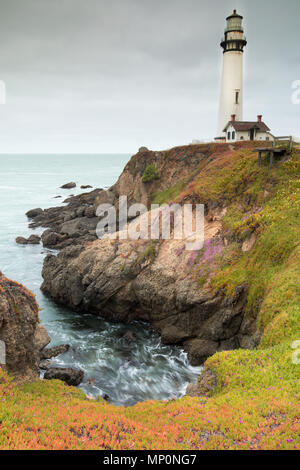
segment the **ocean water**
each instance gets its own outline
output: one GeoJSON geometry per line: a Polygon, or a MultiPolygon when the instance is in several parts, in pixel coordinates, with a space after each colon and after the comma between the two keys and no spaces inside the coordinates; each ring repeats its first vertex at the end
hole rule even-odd
{"type": "Polygon", "coordinates": [[[61,367],[67,366],[81,368],[85,373],[84,381],[80,387],[88,394],[94,397],[108,395],[112,404],[129,406],[141,401],[154,399],[163,400],[183,396],[188,382],[195,381],[202,368],[189,366],[186,355],[181,348],[162,345],[159,336],[151,330],[148,325],[136,322],[130,325],[112,324],[92,315],[76,313],[57,305],[45,297],[40,290],[43,259],[51,250],[39,246],[21,246],[14,243],[17,236],[28,236],[33,233],[41,234],[44,229],[32,230],[28,228],[28,221],[25,214],[28,210],[37,207],[45,208],[63,204],[63,200],[70,195],[82,192],[79,185],[88,184],[99,188],[108,188],[116,181],[131,155],[0,155],[0,269],[7,277],[22,283],[35,293],[41,310],[40,315],[41,322],[47,329],[52,340],[51,345],[66,343],[71,345],[70,350],[52,361],[53,365],[61,367]],[[122,337],[129,329],[137,335],[137,341],[131,345],[124,344],[122,337]],[[59,189],[61,185],[70,181],[76,181],[77,188],[70,190],[59,189]],[[54,198],[61,194],[61,199],[54,198]]]}

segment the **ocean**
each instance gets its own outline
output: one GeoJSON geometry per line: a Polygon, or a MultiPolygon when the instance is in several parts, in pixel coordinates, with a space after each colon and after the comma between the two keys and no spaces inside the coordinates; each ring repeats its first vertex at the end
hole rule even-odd
{"type": "Polygon", "coordinates": [[[40,307],[40,319],[52,339],[51,346],[68,343],[71,347],[68,352],[52,360],[53,366],[81,368],[85,374],[84,382],[79,386],[83,391],[93,397],[108,395],[111,403],[121,406],[131,406],[140,401],[153,400],[166,400],[183,396],[188,383],[195,381],[202,368],[190,366],[186,355],[181,348],[162,345],[159,336],[147,325],[138,322],[128,325],[110,323],[92,315],[76,313],[57,305],[43,295],[39,288],[42,282],[41,273],[44,257],[51,251],[40,246],[22,246],[15,243],[16,236],[28,236],[33,233],[41,234],[44,229],[32,230],[28,228],[28,221],[25,214],[29,209],[38,207],[45,208],[61,205],[66,197],[82,192],[80,185],[90,185],[94,188],[109,188],[117,179],[130,157],[128,154],[102,155],[38,155],[0,155],[0,270],[8,277],[21,283],[34,292],[40,307]],[[137,337],[137,342],[125,348],[122,337],[128,330],[133,331],[137,337]],[[62,190],[59,186],[71,181],[77,182],[77,187],[70,190],[62,190]]]}

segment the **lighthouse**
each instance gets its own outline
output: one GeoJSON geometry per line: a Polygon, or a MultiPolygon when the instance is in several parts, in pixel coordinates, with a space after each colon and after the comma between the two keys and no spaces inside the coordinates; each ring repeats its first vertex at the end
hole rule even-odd
{"type": "Polygon", "coordinates": [[[244,48],[247,43],[244,33],[243,24],[243,17],[234,10],[232,15],[227,17],[227,26],[221,44],[223,51],[223,59],[222,76],[220,100],[219,111],[218,132],[216,140],[223,140],[227,138],[224,130],[233,115],[236,121],[243,121],[243,60],[244,48]]]}

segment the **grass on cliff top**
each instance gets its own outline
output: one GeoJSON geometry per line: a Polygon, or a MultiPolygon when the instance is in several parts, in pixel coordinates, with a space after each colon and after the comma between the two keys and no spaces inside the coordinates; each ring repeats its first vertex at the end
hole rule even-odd
{"type": "Polygon", "coordinates": [[[247,315],[257,317],[262,336],[260,344],[256,351],[238,350],[218,353],[207,360],[205,366],[216,373],[217,385],[208,397],[194,398],[187,397],[167,402],[145,402],[130,408],[114,407],[101,400],[97,402],[87,400],[80,391],[56,381],[42,381],[21,387],[14,386],[5,373],[0,371],[0,449],[7,449],[205,449],[300,449],[299,399],[300,355],[293,342],[300,339],[300,154],[297,150],[289,160],[276,165],[270,172],[266,162],[260,169],[252,150],[243,147],[234,152],[226,147],[217,147],[217,153],[206,161],[199,175],[187,188],[179,185],[157,196],[166,203],[175,198],[227,206],[227,212],[224,222],[226,238],[234,256],[219,255],[211,276],[211,289],[221,289],[229,296],[234,295],[236,287],[242,284],[248,284],[247,315]],[[254,234],[257,240],[252,250],[246,254],[241,251],[241,244],[254,234]]]}

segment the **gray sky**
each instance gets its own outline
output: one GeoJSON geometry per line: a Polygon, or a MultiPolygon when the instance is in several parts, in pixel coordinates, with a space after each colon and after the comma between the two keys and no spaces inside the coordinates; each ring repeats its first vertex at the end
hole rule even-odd
{"type": "Polygon", "coordinates": [[[245,32],[248,42],[245,54],[245,87],[244,120],[251,120],[261,113],[274,134],[300,134],[300,105],[291,104],[291,85],[294,80],[300,80],[300,57],[299,36],[300,0],[112,0],[0,0],[0,79],[7,84],[7,104],[0,106],[0,152],[58,152],[133,153],[143,144],[152,149],[162,149],[189,143],[194,139],[210,139],[216,135],[222,52],[219,44],[225,25],[225,19],[235,7],[244,17],[245,32]]]}

